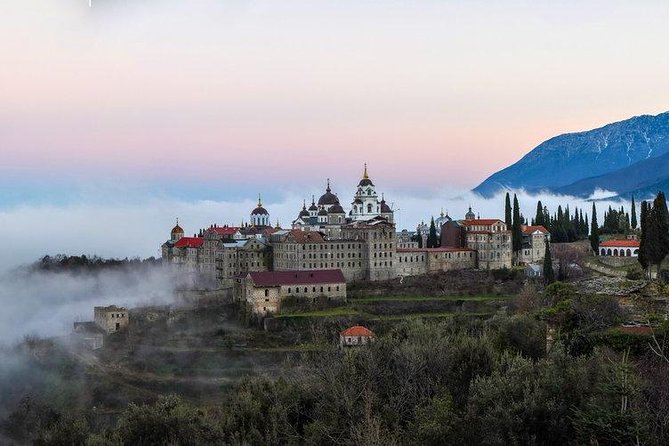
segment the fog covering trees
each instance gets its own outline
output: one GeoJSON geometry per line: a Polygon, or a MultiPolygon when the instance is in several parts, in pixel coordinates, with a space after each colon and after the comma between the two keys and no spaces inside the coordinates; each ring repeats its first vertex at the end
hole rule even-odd
{"type": "Polygon", "coordinates": [[[156,401],[128,405],[111,428],[93,433],[85,412],[79,414],[66,405],[59,407],[48,400],[30,399],[2,421],[4,432],[40,444],[270,444],[363,444],[378,445],[425,444],[429,445],[452,444],[474,445],[667,444],[667,426],[660,409],[669,409],[666,397],[655,384],[666,365],[641,351],[639,361],[623,360],[621,355],[598,343],[597,331],[622,317],[614,299],[606,298],[591,299],[576,295],[573,289],[557,282],[549,292],[551,302],[542,302],[543,311],[512,316],[498,315],[487,321],[453,318],[438,322],[410,320],[395,325],[365,348],[331,349],[302,357],[302,365],[278,380],[271,377],[246,378],[228,390],[221,388],[220,403],[199,408],[185,397],[165,396],[156,401]],[[546,324],[560,328],[556,343],[546,347],[546,324]],[[627,405],[620,409],[623,396],[627,405]],[[38,426],[33,432],[27,426],[38,426]]]}

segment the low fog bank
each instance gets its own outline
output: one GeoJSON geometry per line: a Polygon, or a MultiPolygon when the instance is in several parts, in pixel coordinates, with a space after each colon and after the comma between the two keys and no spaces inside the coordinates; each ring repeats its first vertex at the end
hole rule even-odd
{"type": "Polygon", "coordinates": [[[31,267],[18,268],[0,275],[0,345],[14,344],[26,335],[49,336],[61,336],[71,332],[73,321],[93,320],[93,306],[105,306],[113,304],[121,306],[134,307],[142,305],[165,304],[174,302],[176,283],[175,279],[166,268],[156,264],[131,264],[97,271],[41,271],[31,267]]]}
{"type": "MultiPolygon", "coordinates": [[[[236,225],[249,221],[249,214],[257,203],[254,190],[245,201],[183,201],[148,197],[139,202],[126,203],[119,201],[101,203],[90,197],[80,203],[58,206],[29,205],[0,209],[0,225],[4,233],[4,249],[0,251],[0,273],[35,260],[46,254],[62,253],[71,255],[92,254],[115,258],[160,256],[160,245],[167,239],[177,217],[188,236],[214,223],[236,225]]],[[[415,192],[384,186],[383,178],[375,178],[378,193],[384,193],[388,204],[393,206],[398,230],[404,229],[415,230],[417,224],[439,214],[442,209],[455,219],[463,218],[469,206],[483,217],[504,217],[504,192],[487,200],[464,188],[444,187],[415,192]]],[[[316,199],[324,192],[325,184],[315,184],[302,190],[290,189],[278,200],[262,202],[270,213],[272,225],[279,222],[283,228],[289,227],[301,209],[303,200],[310,201],[313,194],[316,199]]],[[[559,205],[581,208],[589,213],[592,203],[579,198],[546,194],[535,195],[517,191],[522,213],[529,218],[534,216],[538,199],[554,213],[559,205]]],[[[355,190],[332,181],[333,192],[338,194],[343,206],[349,207],[355,190]]],[[[596,203],[601,216],[610,203],[619,207],[619,202],[602,200],[596,203]]],[[[607,193],[599,190],[597,199],[607,193]]]]}

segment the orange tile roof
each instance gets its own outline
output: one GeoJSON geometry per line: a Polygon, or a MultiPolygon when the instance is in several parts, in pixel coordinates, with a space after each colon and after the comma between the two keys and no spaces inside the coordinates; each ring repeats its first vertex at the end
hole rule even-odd
{"type": "Polygon", "coordinates": [[[637,240],[630,240],[624,239],[626,240],[607,240],[600,243],[599,247],[620,247],[639,248],[641,243],[637,240]]]}
{"type": "Polygon", "coordinates": [[[548,234],[549,232],[544,226],[540,225],[537,225],[533,226],[524,226],[521,231],[525,234],[529,234],[533,233],[537,231],[541,232],[545,234],[548,234]]]}
{"type": "Polygon", "coordinates": [[[362,336],[369,337],[374,336],[373,332],[365,327],[357,325],[359,326],[353,326],[347,329],[340,332],[340,336],[362,336]]]}

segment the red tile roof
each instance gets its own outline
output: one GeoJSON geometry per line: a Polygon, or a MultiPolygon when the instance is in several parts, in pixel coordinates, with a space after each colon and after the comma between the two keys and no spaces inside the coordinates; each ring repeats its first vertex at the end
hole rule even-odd
{"type": "Polygon", "coordinates": [[[602,247],[617,247],[636,248],[640,248],[640,242],[637,240],[630,240],[624,239],[626,240],[609,240],[601,242],[599,246],[602,247]]]}
{"type": "Polygon", "coordinates": [[[237,227],[213,227],[208,229],[208,231],[212,231],[215,232],[220,235],[234,235],[240,229],[237,227]]]}
{"type": "Polygon", "coordinates": [[[353,326],[344,330],[340,332],[340,336],[359,336],[370,337],[374,336],[373,332],[365,327],[357,325],[359,326],[353,326]]]}
{"type": "Polygon", "coordinates": [[[473,220],[465,220],[461,222],[462,224],[466,226],[479,225],[491,225],[495,224],[499,222],[503,223],[504,222],[498,219],[475,219],[473,220]]]}
{"type": "Polygon", "coordinates": [[[174,246],[177,248],[191,247],[193,248],[202,246],[204,241],[203,237],[183,237],[178,240],[174,246]]]}
{"type": "Polygon", "coordinates": [[[333,269],[331,270],[286,271],[251,272],[243,277],[250,277],[256,286],[270,286],[293,285],[311,284],[334,283],[345,283],[344,275],[340,269],[333,269]]]}
{"type": "Polygon", "coordinates": [[[538,231],[543,233],[545,234],[549,234],[549,232],[544,226],[540,225],[537,225],[533,226],[523,226],[521,231],[525,234],[529,234],[528,235],[538,231]]]}

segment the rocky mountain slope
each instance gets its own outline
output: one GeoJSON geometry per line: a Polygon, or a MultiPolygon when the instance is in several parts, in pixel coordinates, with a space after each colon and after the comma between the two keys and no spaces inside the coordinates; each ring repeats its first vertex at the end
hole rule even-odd
{"type": "Polygon", "coordinates": [[[500,191],[508,188],[556,192],[562,189],[567,190],[576,195],[586,195],[595,188],[604,188],[616,191],[621,189],[620,193],[643,189],[649,187],[653,188],[653,184],[648,184],[648,176],[652,173],[659,182],[664,176],[669,177],[669,170],[665,169],[666,164],[662,164],[662,171],[651,160],[669,153],[669,111],[655,116],[645,115],[610,124],[593,130],[576,133],[565,134],[549,139],[538,146],[514,164],[494,174],[473,190],[484,196],[491,196],[500,191]],[[625,173],[618,177],[608,175],[646,160],[651,161],[640,165],[633,178],[627,178],[624,187],[618,183],[625,173]],[[579,184],[583,179],[588,181],[579,184]]]}

